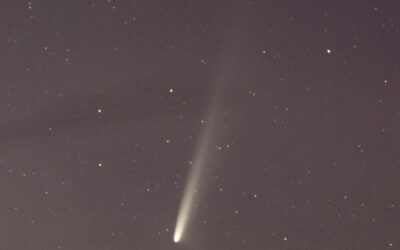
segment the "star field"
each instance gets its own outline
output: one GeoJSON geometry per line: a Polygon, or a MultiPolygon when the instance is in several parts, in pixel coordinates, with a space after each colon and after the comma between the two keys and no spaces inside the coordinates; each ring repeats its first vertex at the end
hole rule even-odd
{"type": "Polygon", "coordinates": [[[380,1],[266,1],[217,0],[178,1],[94,0],[88,1],[38,0],[26,1],[2,0],[0,7],[0,250],[68,250],[185,249],[196,250],[297,249],[354,250],[399,249],[400,243],[400,2],[394,0],[380,1]],[[203,158],[204,170],[196,187],[190,222],[185,228],[182,242],[175,243],[173,239],[176,221],[190,171],[197,162],[196,154],[211,123],[212,127],[203,158]]]}

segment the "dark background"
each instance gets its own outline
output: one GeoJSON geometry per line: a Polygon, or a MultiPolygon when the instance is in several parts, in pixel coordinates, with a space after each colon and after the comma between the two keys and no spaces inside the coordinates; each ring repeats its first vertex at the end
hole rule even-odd
{"type": "Polygon", "coordinates": [[[0,4],[0,250],[42,250],[55,249],[80,250],[173,249],[226,250],[245,249],[358,249],[363,250],[398,249],[400,245],[400,4],[397,0],[377,1],[190,1],[161,0],[131,1],[2,0],[0,4]],[[184,234],[184,242],[177,245],[172,241],[176,218],[189,168],[197,149],[205,119],[211,110],[218,117],[209,147],[211,151],[192,220],[184,234]],[[210,102],[219,86],[216,105],[210,102]]]}

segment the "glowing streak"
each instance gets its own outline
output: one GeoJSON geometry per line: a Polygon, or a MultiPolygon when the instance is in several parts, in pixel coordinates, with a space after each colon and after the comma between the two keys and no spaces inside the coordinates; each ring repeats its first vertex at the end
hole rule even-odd
{"type": "Polygon", "coordinates": [[[222,66],[218,71],[217,78],[215,79],[216,83],[214,94],[210,100],[210,105],[208,115],[208,120],[206,123],[206,127],[203,129],[195,156],[193,165],[189,173],[179,210],[173,239],[176,244],[181,241],[186,227],[191,216],[192,207],[194,203],[194,199],[198,196],[197,190],[201,177],[203,171],[206,164],[206,159],[209,152],[208,151],[209,144],[214,131],[214,123],[217,119],[216,115],[218,110],[219,105],[221,102],[222,91],[225,85],[228,81],[230,79],[232,70],[230,68],[233,61],[231,59],[232,55],[228,54],[227,56],[223,56],[224,60],[222,66]]]}
{"type": "Polygon", "coordinates": [[[195,156],[194,164],[189,174],[185,188],[178,215],[174,235],[174,242],[178,243],[181,239],[186,226],[187,226],[188,220],[190,216],[191,206],[193,205],[197,190],[201,174],[201,170],[202,170],[205,164],[205,158],[207,153],[207,149],[210,137],[211,129],[210,130],[211,125],[209,123],[209,126],[205,128],[204,133],[201,137],[201,140],[199,144],[199,148],[195,156]]]}

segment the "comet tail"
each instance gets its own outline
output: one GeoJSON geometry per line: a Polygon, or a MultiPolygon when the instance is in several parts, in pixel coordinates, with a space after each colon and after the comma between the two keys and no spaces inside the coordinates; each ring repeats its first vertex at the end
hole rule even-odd
{"type": "Polygon", "coordinates": [[[196,153],[194,162],[191,170],[188,177],[180,207],[178,214],[174,235],[174,242],[178,243],[181,239],[186,226],[190,217],[190,212],[196,196],[197,190],[198,185],[202,170],[205,164],[205,160],[210,137],[211,129],[212,125],[208,123],[208,127],[204,128],[204,133],[201,137],[201,141],[199,143],[199,147],[196,153]]]}

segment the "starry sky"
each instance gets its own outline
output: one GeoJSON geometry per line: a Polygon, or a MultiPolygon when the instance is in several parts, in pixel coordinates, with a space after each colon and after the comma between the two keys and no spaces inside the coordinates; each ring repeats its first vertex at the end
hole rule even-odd
{"type": "Polygon", "coordinates": [[[0,249],[13,250],[124,250],[128,249],[159,250],[186,249],[200,250],[293,249],[358,250],[400,249],[400,3],[396,0],[357,0],[351,1],[193,0],[102,0],[78,1],[56,0],[1,0],[0,8],[0,249]],[[191,206],[192,214],[181,242],[175,244],[173,238],[179,208],[190,171],[201,147],[202,174],[195,191],[196,197],[191,206]]]}

